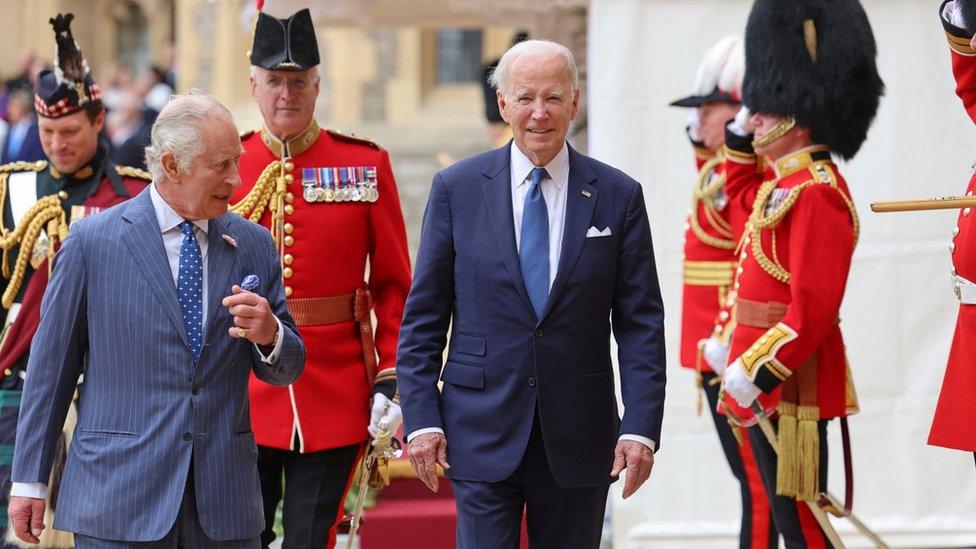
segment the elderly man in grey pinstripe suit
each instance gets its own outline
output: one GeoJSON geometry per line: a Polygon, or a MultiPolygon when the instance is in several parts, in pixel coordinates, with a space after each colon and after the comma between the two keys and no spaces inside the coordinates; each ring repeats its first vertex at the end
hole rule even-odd
{"type": "Polygon", "coordinates": [[[86,376],[77,425],[60,488],[55,528],[75,533],[76,547],[258,547],[264,521],[256,465],[257,449],[251,432],[247,389],[250,370],[263,382],[284,386],[294,382],[304,366],[304,346],[287,311],[276,250],[266,229],[227,212],[228,199],[240,182],[237,168],[242,149],[230,112],[211,97],[193,94],[174,98],[158,116],[146,154],[155,182],[131,201],[75,224],[58,254],[42,308],[40,327],[32,346],[14,457],[10,525],[25,542],[35,542],[43,526],[44,498],[56,440],[81,372],[86,376]],[[247,278],[256,284],[246,292],[237,283],[247,278]]]}

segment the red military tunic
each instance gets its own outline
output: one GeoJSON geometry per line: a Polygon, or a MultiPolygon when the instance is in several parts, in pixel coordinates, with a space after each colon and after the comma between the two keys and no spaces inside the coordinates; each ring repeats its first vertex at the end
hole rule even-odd
{"type": "MultiPolygon", "coordinates": [[[[764,392],[758,399],[765,410],[775,410],[781,399],[781,383],[800,372],[797,384],[810,379],[800,396],[812,396],[821,420],[845,416],[857,410],[856,398],[849,374],[838,316],[857,236],[857,217],[845,181],[840,176],[825,147],[808,147],[775,162],[775,178],[764,182],[754,154],[729,152],[726,188],[732,202],[755,199],[742,243],[735,285],[736,301],[734,314],[736,324],[731,343],[730,359],[739,359],[747,376],[764,392]]],[[[752,417],[751,411],[742,409],[730,397],[725,400],[743,418],[752,417]]]]}
{"type": "MultiPolygon", "coordinates": [[[[268,166],[283,159],[284,190],[280,240],[286,297],[307,349],[306,365],[300,378],[289,387],[275,387],[251,378],[250,389],[252,424],[257,444],[268,447],[313,452],[360,443],[367,438],[371,389],[367,376],[360,325],[351,319],[335,322],[299,321],[301,306],[317,299],[347,295],[366,285],[372,295],[376,320],[375,341],[380,378],[393,377],[396,346],[403,306],[410,286],[410,266],[405,230],[395,181],[387,152],[370,141],[322,130],[313,122],[308,130],[284,144],[265,131],[246,133],[242,140],[245,151],[240,166],[243,184],[232,199],[239,205],[268,166]],[[352,168],[375,169],[376,201],[308,202],[303,193],[303,178],[324,176],[317,168],[352,168]],[[369,282],[365,280],[368,260],[369,282]]],[[[263,226],[273,228],[273,216],[266,208],[258,220],[263,226]]]]}
{"type": "MultiPolygon", "coordinates": [[[[967,451],[976,451],[976,368],[973,364],[973,358],[976,354],[976,304],[960,304],[953,338],[943,383],[928,441],[929,444],[967,451]]],[[[957,85],[956,91],[970,117],[976,122],[976,52],[968,46],[972,34],[943,21],[951,50],[952,66],[957,85]]],[[[960,211],[951,246],[951,256],[954,274],[971,282],[976,282],[976,214],[968,208],[960,211]]],[[[967,189],[967,197],[976,194],[976,176],[972,176],[967,189]]]]}
{"type": "Polygon", "coordinates": [[[711,335],[713,322],[718,314],[731,284],[735,267],[734,240],[728,216],[728,201],[724,188],[724,156],[696,147],[696,165],[699,172],[686,225],[684,244],[684,262],[680,350],[680,363],[683,367],[711,373],[711,367],[698,355],[698,342],[711,335]]]}

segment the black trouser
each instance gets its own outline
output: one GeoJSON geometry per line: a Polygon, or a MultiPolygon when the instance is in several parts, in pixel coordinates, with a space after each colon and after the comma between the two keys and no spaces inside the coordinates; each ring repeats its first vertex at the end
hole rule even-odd
{"type": "MultiPolygon", "coordinates": [[[[756,501],[760,497],[765,498],[765,493],[757,494],[750,490],[750,482],[746,469],[745,459],[754,459],[747,440],[742,442],[745,446],[739,444],[726,417],[717,411],[718,396],[720,389],[720,383],[711,383],[717,376],[713,373],[703,373],[703,387],[720,442],[730,468],[739,483],[742,514],[740,524],[740,549],[766,547],[774,549],[778,547],[778,534],[771,513],[769,504],[765,501],[756,501]]],[[[759,474],[754,467],[752,475],[759,474]]]]}
{"type": "Polygon", "coordinates": [[[314,549],[326,547],[330,540],[334,541],[334,527],[340,517],[341,507],[362,444],[347,446],[308,454],[259,446],[258,467],[261,480],[266,527],[261,536],[262,544],[266,549],[275,538],[274,527],[276,510],[284,492],[282,549],[314,549]]]}
{"type": "MultiPolygon", "coordinates": [[[[829,542],[810,511],[806,502],[796,500],[793,498],[776,495],[777,454],[758,425],[748,428],[749,438],[760,469],[770,502],[776,527],[783,538],[787,549],[804,549],[808,547],[830,547],[829,542]]],[[[818,422],[820,458],[820,490],[825,492],[827,484],[827,472],[828,452],[826,434],[827,421],[818,422]]]]}

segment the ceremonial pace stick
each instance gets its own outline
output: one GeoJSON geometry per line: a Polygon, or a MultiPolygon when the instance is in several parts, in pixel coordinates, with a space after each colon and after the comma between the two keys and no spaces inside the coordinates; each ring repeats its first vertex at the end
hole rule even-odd
{"type": "MultiPolygon", "coordinates": [[[[830,523],[826,511],[815,501],[805,501],[817,521],[820,525],[828,539],[835,549],[845,549],[839,535],[830,523]]],[[[778,454],[778,444],[777,435],[767,413],[758,402],[754,401],[750,408],[758,419],[758,425],[774,450],[778,454]]],[[[872,531],[852,513],[845,515],[858,530],[872,541],[878,549],[889,549],[879,536],[872,531]]],[[[837,504],[838,500],[828,492],[822,494],[836,509],[840,509],[837,504]]]]}
{"type": "Polygon", "coordinates": [[[954,197],[950,196],[941,198],[875,202],[870,205],[872,211],[876,213],[937,210],[969,208],[976,207],[976,197],[972,196],[954,197]]]}

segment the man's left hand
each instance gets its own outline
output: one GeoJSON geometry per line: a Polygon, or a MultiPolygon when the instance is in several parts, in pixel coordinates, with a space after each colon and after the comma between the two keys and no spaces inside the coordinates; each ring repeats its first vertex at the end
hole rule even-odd
{"type": "Polygon", "coordinates": [[[232,295],[225,297],[222,301],[222,305],[226,307],[233,318],[234,326],[227,331],[231,336],[246,339],[258,345],[267,346],[273,344],[278,325],[267,299],[255,293],[243,290],[235,284],[232,288],[232,295]]]}
{"type": "Polygon", "coordinates": [[[402,422],[402,418],[401,407],[389,399],[383,393],[376,393],[373,398],[370,423],[368,427],[368,431],[371,437],[375,438],[381,428],[390,433],[394,433],[399,427],[402,422]]]}
{"type": "Polygon", "coordinates": [[[723,384],[724,390],[736,400],[740,406],[748,409],[751,405],[760,394],[761,390],[753,383],[747,377],[740,361],[737,358],[726,370],[723,380],[723,384]]]}
{"type": "Polygon", "coordinates": [[[619,440],[615,450],[615,456],[611,477],[617,477],[623,469],[628,470],[622,496],[626,499],[636,492],[649,477],[654,463],[654,455],[651,449],[640,442],[631,440],[619,440]]]}

